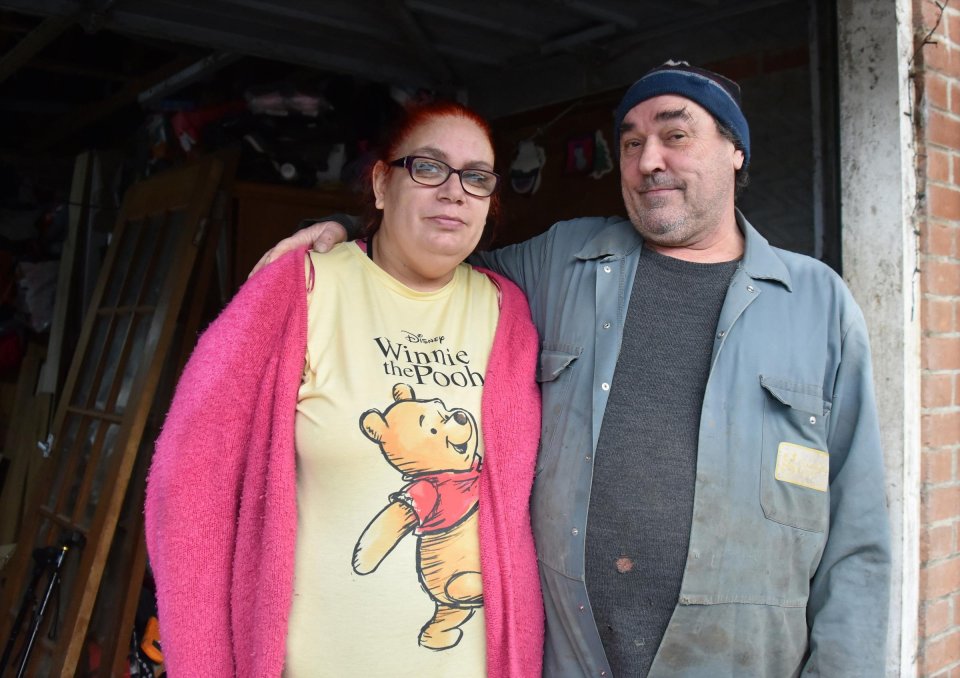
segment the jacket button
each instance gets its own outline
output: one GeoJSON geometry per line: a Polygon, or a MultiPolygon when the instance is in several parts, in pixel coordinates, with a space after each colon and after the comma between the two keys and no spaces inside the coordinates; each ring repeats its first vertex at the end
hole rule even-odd
{"type": "Polygon", "coordinates": [[[610,389],[610,385],[607,383],[602,383],[601,385],[601,389],[605,391],[607,391],[610,389]]]}
{"type": "Polygon", "coordinates": [[[816,422],[817,420],[815,416],[811,416],[809,419],[810,424],[816,424],[816,422]]]}
{"type": "Polygon", "coordinates": [[[751,285],[747,285],[746,287],[746,291],[750,293],[756,292],[755,291],[755,287],[751,285]]]}
{"type": "Polygon", "coordinates": [[[571,533],[573,536],[577,536],[579,534],[579,530],[576,528],[572,528],[571,533]]]}
{"type": "Polygon", "coordinates": [[[605,265],[604,267],[603,265],[603,271],[606,273],[610,273],[612,269],[611,268],[609,265],[605,265]]]}
{"type": "Polygon", "coordinates": [[[604,330],[605,329],[609,329],[611,327],[611,323],[609,322],[604,322],[602,326],[604,330]]]}

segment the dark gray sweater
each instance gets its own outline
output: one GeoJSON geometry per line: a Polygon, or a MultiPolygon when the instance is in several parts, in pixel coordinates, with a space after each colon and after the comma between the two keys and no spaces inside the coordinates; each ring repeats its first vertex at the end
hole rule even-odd
{"type": "Polygon", "coordinates": [[[678,599],[689,542],[694,493],[700,416],[715,331],[724,297],[737,263],[696,264],[664,256],[645,248],[642,252],[626,318],[621,348],[599,438],[589,509],[586,544],[586,579],[591,605],[612,670],[617,678],[647,675],[678,599]]]}

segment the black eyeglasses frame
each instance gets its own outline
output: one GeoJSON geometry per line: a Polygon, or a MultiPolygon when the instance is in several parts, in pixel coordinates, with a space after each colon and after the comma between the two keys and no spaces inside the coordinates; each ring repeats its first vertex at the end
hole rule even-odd
{"type": "Polygon", "coordinates": [[[454,168],[445,162],[434,157],[410,155],[402,157],[388,163],[388,167],[404,167],[413,181],[420,185],[435,187],[441,186],[448,181],[451,175],[457,174],[462,188],[466,193],[474,197],[485,198],[493,196],[500,187],[501,178],[498,173],[480,168],[454,168]],[[441,165],[449,170],[447,175],[440,183],[434,184],[425,183],[414,176],[413,163],[417,160],[424,160],[441,165]],[[480,172],[490,175],[494,178],[494,186],[489,194],[477,194],[463,182],[463,172],[480,172]]]}

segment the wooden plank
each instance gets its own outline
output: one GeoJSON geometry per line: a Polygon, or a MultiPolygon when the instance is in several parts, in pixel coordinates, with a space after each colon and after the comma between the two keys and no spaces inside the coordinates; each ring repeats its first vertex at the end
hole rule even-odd
{"type": "Polygon", "coordinates": [[[75,113],[63,116],[49,125],[50,132],[29,144],[31,150],[44,150],[56,145],[76,132],[104,118],[125,106],[136,103],[139,93],[167,79],[195,62],[196,58],[178,57],[146,75],[133,80],[115,94],[103,100],[88,106],[75,113]]]}
{"type": "Polygon", "coordinates": [[[72,279],[77,256],[77,242],[79,227],[88,217],[93,153],[88,151],[78,155],[75,161],[69,203],[68,230],[61,256],[54,307],[47,349],[47,359],[41,370],[38,393],[56,395],[62,369],[64,342],[64,335],[68,318],[68,308],[71,302],[72,279]]]}
{"type": "MultiPolygon", "coordinates": [[[[111,543],[146,421],[174,332],[175,322],[197,254],[196,230],[207,217],[221,174],[223,164],[218,161],[210,161],[195,167],[191,181],[194,189],[185,211],[187,228],[181,229],[175,258],[158,306],[158,319],[148,336],[144,352],[155,357],[146,366],[134,383],[128,408],[131,415],[118,436],[118,445],[114,453],[115,463],[105,486],[112,489],[106,500],[101,503],[90,532],[95,538],[91,538],[83,554],[78,579],[80,595],[72,595],[57,652],[57,672],[64,678],[72,676],[79,659],[111,543]]],[[[152,205],[167,206],[172,202],[163,198],[163,191],[158,191],[159,196],[147,196],[152,205]]],[[[166,187],[173,193],[175,187],[166,187]]]]}
{"type": "Polygon", "coordinates": [[[67,62],[51,59],[42,59],[38,58],[30,61],[24,68],[66,75],[77,76],[122,83],[126,83],[134,80],[136,76],[119,72],[114,70],[109,70],[81,64],[67,62]]]}
{"type": "Polygon", "coordinates": [[[11,49],[0,58],[0,83],[5,81],[22,67],[35,55],[56,39],[74,23],[73,17],[52,17],[44,20],[11,49]]]}
{"type": "Polygon", "coordinates": [[[210,227],[191,282],[187,285],[192,294],[186,307],[176,343],[161,379],[151,416],[153,424],[142,444],[130,483],[128,500],[121,517],[127,524],[122,545],[115,545],[110,558],[126,559],[121,565],[108,561],[108,568],[113,567],[123,572],[117,581],[127,583],[119,602],[102,589],[98,597],[91,621],[91,633],[102,639],[102,655],[105,667],[109,659],[113,676],[122,676],[128,668],[128,635],[134,624],[147,565],[147,557],[143,525],[143,506],[147,474],[153,450],[152,445],[170,402],[175,385],[195,344],[198,331],[208,309],[209,295],[218,276],[217,254],[224,239],[228,217],[229,197],[240,152],[228,149],[214,155],[224,163],[224,172],[211,214],[210,227]]]}
{"type": "MultiPolygon", "coordinates": [[[[65,613],[60,616],[60,635],[54,647],[40,643],[29,666],[45,675],[72,676],[79,662],[85,636],[137,454],[162,370],[165,366],[179,312],[201,240],[196,237],[207,216],[221,174],[222,162],[207,160],[142,181],[127,192],[111,245],[108,251],[55,417],[52,458],[45,462],[41,487],[31,498],[31,508],[20,529],[17,552],[8,568],[7,584],[0,594],[0,637],[7,638],[24,588],[34,546],[55,544],[63,527],[87,533],[87,547],[72,555],[71,578],[65,578],[61,593],[65,613]],[[96,313],[104,304],[112,306],[119,297],[109,294],[120,249],[130,222],[170,210],[180,211],[183,217],[176,227],[163,276],[156,281],[159,297],[139,356],[141,360],[131,379],[130,396],[109,455],[103,455],[105,477],[90,527],[79,524],[63,497],[71,491],[71,478],[65,477],[52,504],[53,519],[43,505],[50,497],[52,481],[58,473],[75,464],[82,450],[83,426],[71,446],[65,426],[74,421],[97,420],[97,412],[88,417],[69,414],[68,407],[79,387],[90,389],[89,403],[94,401],[99,377],[89,384],[88,362],[102,371],[104,359],[101,355],[87,355],[95,322],[111,316],[96,313]]],[[[148,267],[139,261],[129,266],[145,276],[148,267]]]]}
{"type": "MultiPolygon", "coordinates": [[[[104,667],[109,659],[113,676],[122,676],[127,668],[128,641],[129,631],[133,628],[147,564],[142,505],[145,500],[146,478],[152,453],[152,442],[159,432],[159,424],[164,416],[177,380],[196,342],[196,338],[216,275],[216,255],[225,221],[226,191],[221,187],[212,212],[211,228],[205,241],[190,285],[191,297],[186,307],[177,349],[173,351],[162,380],[163,388],[158,390],[152,417],[155,421],[155,430],[150,430],[150,438],[142,444],[130,485],[128,501],[121,518],[127,522],[125,544],[114,548],[111,557],[123,558],[129,561],[116,566],[122,573],[115,586],[126,584],[120,600],[106,611],[113,623],[104,623],[102,653],[104,667]]],[[[106,591],[102,591],[98,597],[91,624],[95,623],[98,614],[105,605],[106,591]]]]}
{"type": "Polygon", "coordinates": [[[35,482],[35,471],[32,475],[30,470],[39,464],[40,453],[36,443],[46,438],[46,430],[49,425],[49,397],[36,395],[37,380],[43,360],[43,349],[35,344],[31,344],[21,364],[14,407],[10,419],[13,423],[8,431],[3,454],[8,457],[11,463],[6,475],[0,498],[0,544],[12,543],[16,538],[31,484],[35,482]]]}

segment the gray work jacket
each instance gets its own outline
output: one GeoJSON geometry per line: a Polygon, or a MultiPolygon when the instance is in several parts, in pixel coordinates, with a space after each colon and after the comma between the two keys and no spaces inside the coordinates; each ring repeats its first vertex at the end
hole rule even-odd
{"type": "MultiPolygon", "coordinates": [[[[773,248],[738,212],[737,221],[745,237],[745,252],[726,295],[717,328],[701,417],[693,515],[688,554],[679,600],[648,676],[717,677],[725,676],[879,676],[883,674],[889,593],[890,549],[882,462],[866,329],[862,314],[839,276],[813,258],[773,248]]],[[[531,507],[547,617],[544,676],[611,676],[584,584],[584,547],[594,456],[610,388],[632,388],[612,381],[642,241],[628,220],[591,218],[562,222],[532,240],[479,256],[476,261],[514,279],[526,291],[542,343],[538,376],[543,393],[543,429],[531,507]]]]}

